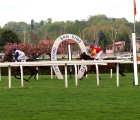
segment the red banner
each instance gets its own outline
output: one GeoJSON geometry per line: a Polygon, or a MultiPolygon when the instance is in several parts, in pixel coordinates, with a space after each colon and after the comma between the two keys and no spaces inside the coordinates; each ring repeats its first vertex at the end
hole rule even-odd
{"type": "Polygon", "coordinates": [[[136,1],[134,0],[134,15],[138,14],[137,13],[136,8],[136,1]]]}

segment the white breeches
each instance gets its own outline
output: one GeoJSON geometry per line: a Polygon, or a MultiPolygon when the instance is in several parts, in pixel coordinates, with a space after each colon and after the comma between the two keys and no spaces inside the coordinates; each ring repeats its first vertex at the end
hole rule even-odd
{"type": "Polygon", "coordinates": [[[99,58],[102,54],[104,52],[100,51],[96,56],[95,60],[96,59],[100,59],[99,58]]]}
{"type": "Polygon", "coordinates": [[[20,60],[22,59],[23,56],[24,58],[25,54],[23,53],[19,55],[17,59],[20,60]]]}

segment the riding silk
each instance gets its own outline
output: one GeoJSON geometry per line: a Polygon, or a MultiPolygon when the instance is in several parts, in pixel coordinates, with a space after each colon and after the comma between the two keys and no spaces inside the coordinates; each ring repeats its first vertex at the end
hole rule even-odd
{"type": "Polygon", "coordinates": [[[19,59],[17,60],[21,61],[22,57],[26,56],[25,55],[25,53],[19,50],[16,50],[15,53],[15,59],[19,59]]]}
{"type": "Polygon", "coordinates": [[[100,52],[101,51],[103,50],[100,48],[95,48],[95,46],[92,50],[91,56],[94,56],[95,54],[100,52]]]}

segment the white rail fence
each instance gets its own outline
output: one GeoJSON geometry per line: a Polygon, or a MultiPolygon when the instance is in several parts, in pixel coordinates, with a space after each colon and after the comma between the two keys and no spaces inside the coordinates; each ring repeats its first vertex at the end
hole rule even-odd
{"type": "MultiPolygon", "coordinates": [[[[48,61],[42,62],[44,61],[40,62],[12,62],[0,63],[0,67],[8,67],[8,86],[9,88],[13,87],[11,85],[11,67],[20,66],[21,74],[21,87],[24,87],[23,72],[23,66],[56,66],[54,65],[60,66],[64,66],[65,70],[65,86],[67,89],[68,85],[67,68],[67,66],[72,65],[74,66],[75,72],[75,86],[78,86],[77,67],[79,65],[96,65],[96,67],[97,75],[96,73],[97,79],[97,86],[99,86],[99,76],[98,78],[99,74],[98,65],[101,64],[113,63],[117,63],[116,72],[116,85],[119,86],[119,63],[133,63],[133,61],[116,60],[101,60],[97,61],[89,60],[84,61],[83,60],[79,61],[48,61]]],[[[53,71],[51,68],[51,78],[53,78],[53,71]]],[[[137,63],[140,64],[140,62],[137,63]]],[[[1,79],[1,75],[0,77],[1,79]]]]}

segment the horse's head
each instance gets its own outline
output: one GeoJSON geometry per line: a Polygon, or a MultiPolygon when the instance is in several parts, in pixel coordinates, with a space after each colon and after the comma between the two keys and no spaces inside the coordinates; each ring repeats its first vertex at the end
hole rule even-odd
{"type": "Polygon", "coordinates": [[[86,60],[94,60],[94,58],[92,58],[84,52],[82,53],[78,56],[77,60],[83,60],[81,59],[86,60]]]}
{"type": "Polygon", "coordinates": [[[85,52],[81,53],[78,57],[77,60],[81,60],[85,58],[84,57],[85,52]]]}
{"type": "Polygon", "coordinates": [[[77,60],[81,60],[84,59],[85,60],[86,53],[84,52],[82,53],[78,56],[77,60]]]}
{"type": "Polygon", "coordinates": [[[13,58],[13,55],[11,54],[5,54],[2,59],[1,62],[6,62],[4,61],[12,62],[13,58]]]}

